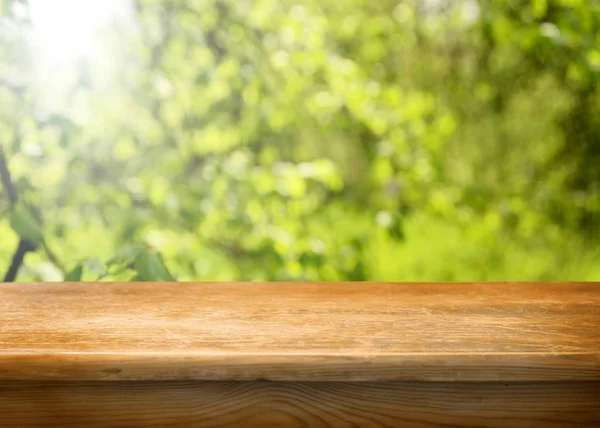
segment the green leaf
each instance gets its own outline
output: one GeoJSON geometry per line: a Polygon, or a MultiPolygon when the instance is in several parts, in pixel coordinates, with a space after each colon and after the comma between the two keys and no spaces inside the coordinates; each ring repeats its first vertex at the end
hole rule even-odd
{"type": "Polygon", "coordinates": [[[95,258],[90,258],[83,263],[87,271],[92,274],[101,276],[102,275],[106,274],[106,270],[105,268],[99,259],[95,258]]]}
{"type": "Polygon", "coordinates": [[[31,243],[37,245],[42,245],[44,242],[44,238],[41,225],[40,224],[31,213],[27,207],[21,203],[18,203],[13,209],[10,216],[10,224],[12,229],[17,233],[19,237],[30,242],[31,243]]]}
{"type": "Polygon", "coordinates": [[[547,0],[533,0],[533,10],[535,17],[539,19],[540,18],[544,16],[546,14],[548,5],[547,4],[547,0]]]}
{"type": "Polygon", "coordinates": [[[114,257],[110,259],[107,263],[108,266],[115,265],[129,264],[134,263],[139,253],[145,251],[146,247],[142,244],[135,243],[137,244],[130,244],[126,246],[121,248],[114,257]]]}
{"type": "Polygon", "coordinates": [[[388,231],[390,237],[395,240],[401,241],[405,239],[405,236],[403,220],[399,215],[395,215],[392,223],[388,231]]]}
{"type": "Polygon", "coordinates": [[[173,281],[175,280],[169,272],[164,264],[162,259],[157,251],[152,249],[147,249],[144,251],[140,251],[136,256],[134,264],[136,270],[141,281],[173,281]]]}
{"type": "Polygon", "coordinates": [[[65,276],[64,279],[65,282],[76,282],[80,281],[83,273],[83,264],[79,264],[65,276]]]}

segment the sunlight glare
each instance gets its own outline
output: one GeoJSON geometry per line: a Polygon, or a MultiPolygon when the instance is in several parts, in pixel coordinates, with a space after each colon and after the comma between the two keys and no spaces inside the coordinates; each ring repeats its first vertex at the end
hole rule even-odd
{"type": "Polygon", "coordinates": [[[111,24],[112,19],[120,10],[125,2],[120,0],[30,0],[30,14],[33,27],[32,40],[38,54],[51,63],[60,64],[71,63],[83,58],[93,58],[100,54],[101,44],[98,35],[100,30],[111,24]]]}

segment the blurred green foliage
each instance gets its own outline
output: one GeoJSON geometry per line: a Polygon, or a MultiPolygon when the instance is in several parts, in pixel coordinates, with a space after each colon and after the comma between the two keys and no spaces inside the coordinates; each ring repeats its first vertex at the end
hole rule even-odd
{"type": "Polygon", "coordinates": [[[42,65],[32,43],[27,1],[0,0],[0,153],[5,164],[4,191],[0,200],[0,266],[9,267],[20,238],[38,246],[26,256],[17,280],[387,280],[412,281],[545,280],[600,280],[600,2],[593,0],[432,0],[330,1],[138,0],[127,3],[129,13],[102,30],[103,57],[83,56],[57,69],[42,65]]]}

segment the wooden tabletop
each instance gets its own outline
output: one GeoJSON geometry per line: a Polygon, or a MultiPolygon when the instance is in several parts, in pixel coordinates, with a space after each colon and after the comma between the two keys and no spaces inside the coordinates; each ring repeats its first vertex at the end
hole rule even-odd
{"type": "Polygon", "coordinates": [[[600,380],[600,283],[159,283],[30,283],[26,284],[0,284],[0,380],[264,380],[324,380],[515,381],[600,380]]]}

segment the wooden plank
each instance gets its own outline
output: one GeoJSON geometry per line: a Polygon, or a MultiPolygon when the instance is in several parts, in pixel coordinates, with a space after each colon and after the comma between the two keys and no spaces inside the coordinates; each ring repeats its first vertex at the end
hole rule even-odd
{"type": "Polygon", "coordinates": [[[296,382],[143,382],[34,383],[0,384],[0,427],[61,427],[74,426],[97,427],[242,427],[246,428],[281,427],[398,427],[416,428],[447,427],[545,428],[568,427],[600,427],[600,382],[528,383],[496,383],[490,384],[447,382],[443,383],[425,382],[330,383],[296,382]]]}
{"type": "Polygon", "coordinates": [[[600,283],[440,283],[436,284],[410,283],[110,283],[78,284],[35,283],[29,284],[0,284],[0,379],[115,380],[338,380],[517,381],[600,380],[600,283]]]}

